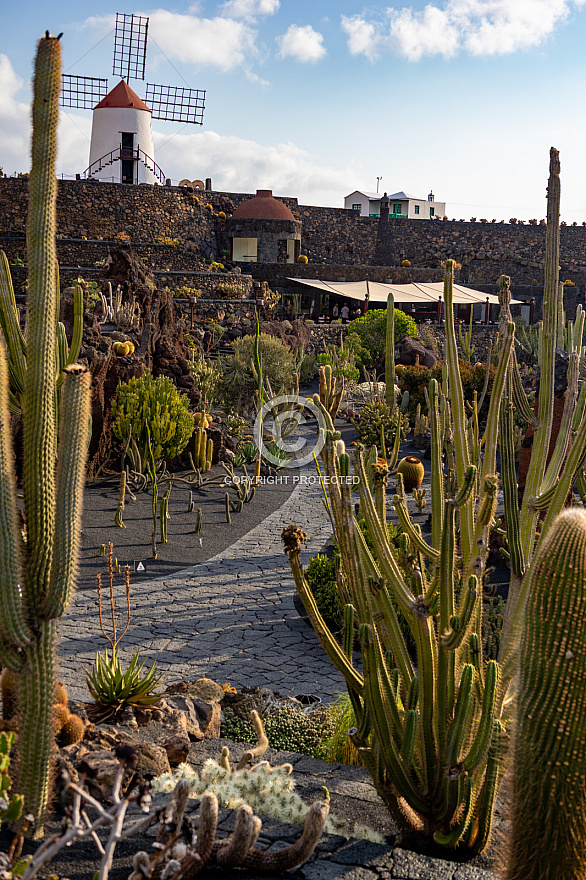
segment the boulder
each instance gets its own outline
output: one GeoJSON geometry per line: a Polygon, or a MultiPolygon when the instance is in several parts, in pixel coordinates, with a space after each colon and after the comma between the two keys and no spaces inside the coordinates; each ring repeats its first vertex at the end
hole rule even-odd
{"type": "Polygon", "coordinates": [[[431,348],[425,347],[420,341],[409,336],[403,336],[395,343],[395,363],[407,366],[414,366],[417,362],[422,366],[431,368],[438,362],[438,358],[431,348]]]}

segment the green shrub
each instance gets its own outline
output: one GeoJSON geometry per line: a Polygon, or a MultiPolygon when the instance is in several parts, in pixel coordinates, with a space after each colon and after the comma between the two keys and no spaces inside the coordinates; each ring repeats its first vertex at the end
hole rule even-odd
{"type": "Polygon", "coordinates": [[[313,352],[304,355],[300,365],[298,367],[300,385],[310,383],[318,371],[318,359],[313,352]]]}
{"type": "Polygon", "coordinates": [[[343,693],[329,708],[333,729],[330,736],[324,740],[319,748],[317,756],[323,760],[332,763],[350,764],[364,766],[364,762],[359,752],[348,737],[348,732],[351,728],[356,726],[356,719],[348,693],[343,693]]]}
{"type": "Polygon", "coordinates": [[[319,610],[323,617],[341,627],[343,622],[343,609],[338,590],[336,579],[336,561],[324,555],[320,554],[312,558],[305,572],[305,576],[319,610]]]}
{"type": "Polygon", "coordinates": [[[226,283],[222,282],[216,286],[215,292],[218,296],[232,299],[241,297],[242,293],[242,288],[237,284],[226,283]]]}
{"type": "MultiPolygon", "coordinates": [[[[380,452],[382,450],[381,433],[384,433],[385,448],[388,455],[391,450],[395,440],[399,416],[397,408],[392,416],[390,406],[383,402],[374,401],[361,406],[358,418],[352,421],[356,431],[358,441],[368,449],[372,446],[376,446],[380,452]]],[[[401,440],[405,439],[409,431],[409,422],[407,416],[402,416],[401,427],[401,440]]]]}
{"type": "Polygon", "coordinates": [[[149,432],[152,452],[156,461],[177,456],[184,450],[193,432],[194,423],[193,416],[188,410],[189,400],[185,394],[179,392],[169,377],[160,376],[155,380],[149,371],[143,376],[118,385],[112,406],[113,422],[112,429],[115,436],[125,445],[128,441],[130,431],[138,449],[144,470],[148,467],[148,434],[149,432]]]}
{"type": "MultiPolygon", "coordinates": [[[[254,408],[254,396],[259,385],[253,371],[255,336],[248,335],[232,343],[235,355],[221,358],[222,377],[220,391],[226,410],[249,412],[254,408]]],[[[278,338],[261,333],[259,347],[264,377],[268,378],[274,394],[286,393],[292,390],[295,384],[295,360],[290,348],[278,338]]]]}
{"type": "Polygon", "coordinates": [[[190,363],[190,370],[195,382],[194,388],[200,391],[202,398],[202,402],[215,403],[220,399],[221,371],[217,363],[206,359],[204,355],[200,354],[194,361],[190,363]]]}
{"type": "MultiPolygon", "coordinates": [[[[378,368],[384,363],[386,340],[386,326],[387,314],[386,309],[372,309],[350,322],[347,340],[351,342],[355,352],[364,366],[378,368]]],[[[395,341],[406,335],[414,337],[418,335],[417,326],[412,317],[395,308],[395,318],[394,329],[395,341]]]]}
{"type": "MultiPolygon", "coordinates": [[[[292,752],[317,758],[322,741],[330,736],[333,731],[333,721],[327,709],[320,707],[305,712],[293,704],[285,703],[266,709],[261,715],[267,738],[272,749],[292,752]]],[[[224,719],[221,726],[221,736],[237,742],[256,743],[257,737],[252,723],[249,718],[239,714],[235,709],[228,707],[224,711],[224,719]]]]}

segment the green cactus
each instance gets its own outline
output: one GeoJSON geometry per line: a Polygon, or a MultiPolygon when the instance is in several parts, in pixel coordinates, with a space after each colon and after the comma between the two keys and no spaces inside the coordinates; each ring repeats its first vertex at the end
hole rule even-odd
{"type": "MultiPolygon", "coordinates": [[[[0,326],[7,348],[7,356],[10,381],[9,398],[10,413],[15,414],[21,411],[26,372],[27,354],[27,342],[20,328],[19,320],[8,260],[3,251],[0,251],[0,326]]],[[[74,322],[72,340],[68,348],[64,325],[60,321],[57,326],[56,395],[56,408],[59,413],[60,392],[63,381],[63,369],[76,362],[81,348],[83,332],[83,291],[77,284],[74,291],[74,322]]]]}
{"type": "Polygon", "coordinates": [[[28,536],[24,549],[17,517],[10,425],[10,373],[4,346],[0,346],[0,567],[0,663],[19,675],[20,751],[16,787],[24,799],[26,814],[33,815],[35,834],[41,833],[49,792],[50,759],[53,742],[52,715],[56,626],[73,594],[86,460],[91,376],[84,366],[66,366],[61,394],[60,434],[57,441],[55,402],[56,386],[58,290],[55,233],[57,120],[60,89],[60,44],[48,34],[39,42],[35,66],[33,116],[32,167],[29,180],[29,209],[27,227],[27,248],[29,268],[29,305],[26,368],[22,405],[24,433],[23,494],[28,536]]]}
{"type": "Polygon", "coordinates": [[[389,292],[387,301],[386,340],[385,353],[385,363],[386,403],[393,414],[395,406],[395,369],[394,346],[394,322],[395,318],[394,307],[394,298],[392,292],[389,292]]]}
{"type": "MultiPolygon", "coordinates": [[[[552,148],[550,159],[543,324],[540,330],[541,375],[537,419],[528,404],[516,362],[508,277],[500,280],[501,317],[497,365],[484,435],[480,436],[477,401],[467,412],[463,395],[453,315],[453,261],[447,261],[445,281],[446,345],[442,382],[429,382],[427,420],[417,422],[431,437],[431,542],[427,541],[409,515],[402,479],[398,474],[394,505],[402,530],[399,566],[388,542],[385,509],[368,468],[373,459],[356,452],[354,473],[359,476],[360,510],[367,524],[369,546],[356,525],[351,489],[339,480],[348,472],[349,459],[323,406],[325,444],[321,454],[329,485],[328,504],[340,553],[345,607],[345,636],[342,648],[328,630],[313,601],[299,564],[299,547],[306,533],[292,526],[283,532],[297,589],[326,652],[345,677],[358,726],[350,733],[392,814],[402,827],[422,829],[442,845],[482,850],[488,840],[494,798],[503,773],[514,699],[511,685],[519,668],[519,632],[532,589],[532,578],[552,546],[543,544],[575,483],[586,498],[586,389],[577,387],[584,322],[581,311],[562,337],[569,353],[568,388],[556,443],[548,462],[552,427],[555,351],[560,317],[559,258],[559,157],[552,148]],[[483,662],[481,643],[483,610],[480,598],[485,577],[489,530],[494,527],[498,479],[495,460],[500,445],[505,527],[496,526],[511,564],[511,580],[497,661],[483,662]],[[515,466],[513,409],[534,428],[534,442],[524,496],[519,507],[515,466]],[[417,647],[417,661],[412,663],[399,627],[395,604],[406,619],[417,647]],[[351,664],[354,626],[359,625],[364,674],[351,664]]],[[[565,610],[557,613],[552,600],[540,617],[548,622],[550,641],[563,632],[565,610]]],[[[536,765],[528,773],[532,787],[543,777],[541,751],[534,750],[536,765]]],[[[559,817],[573,827],[583,824],[584,808],[576,787],[576,818],[559,817]]],[[[534,734],[552,742],[555,725],[539,721],[534,734]]],[[[558,757],[562,765],[576,763],[576,752],[570,744],[558,757]]],[[[560,707],[561,688],[552,688],[552,707],[560,707]]],[[[514,879],[527,876],[523,853],[514,879]]],[[[534,823],[535,797],[523,821],[534,823]]],[[[550,876],[584,876],[580,873],[552,872],[550,876]]],[[[546,648],[542,657],[550,661],[555,652],[546,648]]],[[[557,804],[542,819],[549,823],[557,804]]]]}
{"type": "Polygon", "coordinates": [[[202,473],[210,470],[212,465],[213,449],[213,441],[207,435],[206,428],[198,427],[195,437],[195,457],[194,461],[195,465],[202,473]]]}
{"type": "Polygon", "coordinates": [[[475,349],[475,345],[472,344],[473,307],[471,305],[470,310],[470,321],[468,330],[464,333],[462,333],[462,325],[458,325],[458,331],[460,346],[462,354],[462,359],[468,363],[471,363],[472,355],[475,349]]]}
{"type": "Polygon", "coordinates": [[[332,367],[329,365],[319,367],[319,394],[314,395],[313,400],[315,404],[321,403],[329,414],[333,422],[335,420],[344,392],[344,377],[340,375],[339,384],[337,379],[333,376],[332,367]]]}
{"type": "Polygon", "coordinates": [[[584,632],[584,607],[586,600],[586,510],[574,508],[563,512],[553,524],[535,556],[529,577],[529,593],[521,639],[519,685],[514,755],[512,829],[506,878],[510,880],[580,880],[586,873],[586,680],[586,640],[584,632]]]}

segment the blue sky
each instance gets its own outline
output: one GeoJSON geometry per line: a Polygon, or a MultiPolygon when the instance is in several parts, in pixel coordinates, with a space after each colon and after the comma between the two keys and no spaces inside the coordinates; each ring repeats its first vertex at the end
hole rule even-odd
{"type": "MultiPolygon", "coordinates": [[[[181,2],[165,7],[111,5],[87,2],[23,2],[5,7],[0,35],[0,164],[6,174],[28,170],[30,78],[36,39],[46,30],[63,33],[63,71],[73,74],[108,77],[110,88],[116,84],[111,65],[115,12],[136,13],[150,16],[146,81],[207,90],[203,127],[154,122],[156,160],[171,179],[212,177],[214,189],[244,192],[271,187],[276,195],[296,196],[302,204],[343,206],[343,197],[356,189],[379,190],[405,191],[423,199],[431,189],[446,204],[449,218],[544,218],[549,146],[560,149],[562,168],[562,220],[586,222],[585,110],[582,96],[586,75],[586,0],[436,0],[362,5],[360,0],[244,0],[181,2]]],[[[68,177],[87,167],[92,111],[65,110],[61,119],[58,171],[68,177]]],[[[142,97],[144,84],[131,79],[130,84],[142,97]]]]}

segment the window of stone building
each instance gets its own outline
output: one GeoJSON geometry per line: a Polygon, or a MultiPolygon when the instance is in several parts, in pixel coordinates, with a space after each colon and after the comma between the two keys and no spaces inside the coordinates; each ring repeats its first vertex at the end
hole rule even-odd
{"type": "Polygon", "coordinates": [[[415,205],[414,208],[414,212],[417,216],[418,215],[420,211],[420,207],[419,205],[415,205]]]}
{"type": "Polygon", "coordinates": [[[352,204],[352,210],[354,210],[358,212],[359,213],[361,213],[362,207],[362,205],[360,204],[352,204]]]}
{"type": "Polygon", "coordinates": [[[430,207],[429,211],[430,215],[430,217],[434,217],[435,213],[435,211],[433,207],[430,207]]]}

